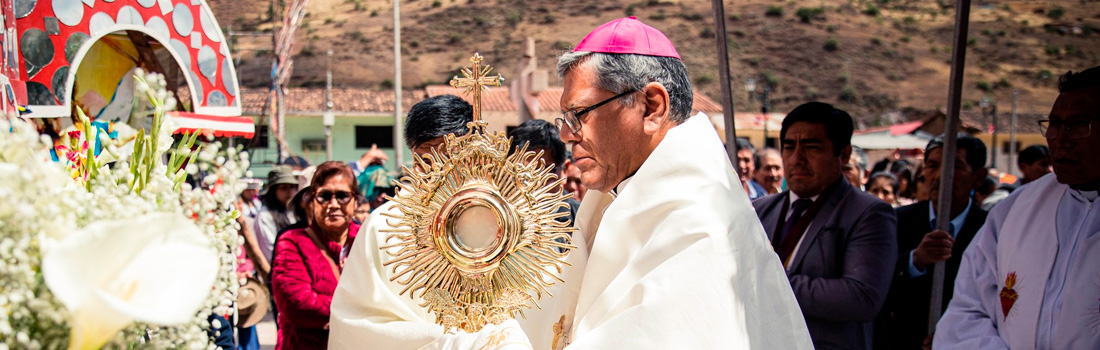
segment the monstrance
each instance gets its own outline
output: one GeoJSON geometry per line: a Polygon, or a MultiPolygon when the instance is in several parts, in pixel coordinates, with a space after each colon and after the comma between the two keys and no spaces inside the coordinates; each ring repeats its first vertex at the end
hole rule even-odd
{"type": "Polygon", "coordinates": [[[482,64],[482,57],[476,53],[470,59],[472,67],[462,69],[463,77],[455,76],[450,83],[454,88],[463,88],[473,98],[473,121],[468,124],[470,132],[463,136],[446,135],[444,144],[424,157],[415,157],[415,163],[397,185],[399,190],[393,200],[401,215],[388,215],[396,224],[393,229],[385,230],[389,244],[380,248],[393,258],[384,265],[391,266],[394,276],[390,279],[405,286],[401,294],[419,294],[428,310],[436,316],[436,322],[448,330],[455,328],[475,333],[487,324],[498,324],[531,307],[539,307],[537,302],[552,284],[564,282],[559,275],[567,264],[564,260],[572,246],[570,238],[575,229],[563,218],[569,215],[565,201],[571,194],[562,193],[561,180],[552,172],[553,164],[543,164],[540,155],[522,148],[509,155],[510,140],[503,132],[486,132],[487,122],[481,119],[481,94],[488,91],[488,86],[500,86],[501,76],[488,76],[492,68],[482,64]]]}

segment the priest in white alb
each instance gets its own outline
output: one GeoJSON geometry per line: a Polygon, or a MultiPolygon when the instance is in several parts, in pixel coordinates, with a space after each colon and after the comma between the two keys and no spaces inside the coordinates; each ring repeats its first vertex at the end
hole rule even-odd
{"type": "Polygon", "coordinates": [[[955,284],[954,296],[938,324],[932,345],[934,349],[1100,349],[1100,208],[1097,199],[1100,188],[1100,66],[1077,73],[1068,73],[1060,79],[1058,96],[1047,120],[1040,121],[1040,127],[1049,145],[1055,171],[1022,187],[992,209],[986,222],[964,254],[955,284]]]}
{"type": "Polygon", "coordinates": [[[538,301],[542,308],[525,313],[527,317],[488,326],[475,333],[444,331],[406,295],[389,278],[394,274],[382,266],[389,256],[378,249],[385,218],[371,218],[360,241],[353,250],[333,299],[330,344],[331,349],[482,349],[811,349],[812,345],[802,315],[780,263],[772,249],[716,133],[705,115],[690,116],[692,93],[690,79],[677,51],[664,34],[632,17],[611,21],[593,30],[573,50],[559,58],[558,70],[564,81],[559,125],[562,140],[570,144],[584,185],[589,189],[578,212],[572,250],[562,274],[565,281],[549,289],[554,297],[538,301]]]}

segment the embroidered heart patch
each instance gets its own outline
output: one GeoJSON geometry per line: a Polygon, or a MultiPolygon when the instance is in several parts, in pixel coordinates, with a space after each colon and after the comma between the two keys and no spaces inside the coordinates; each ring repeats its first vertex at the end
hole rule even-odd
{"type": "Polygon", "coordinates": [[[1020,295],[1013,289],[1016,282],[1016,273],[1011,271],[1006,278],[1005,285],[1001,290],[999,295],[1000,297],[1002,312],[1006,319],[1009,312],[1020,295]]]}

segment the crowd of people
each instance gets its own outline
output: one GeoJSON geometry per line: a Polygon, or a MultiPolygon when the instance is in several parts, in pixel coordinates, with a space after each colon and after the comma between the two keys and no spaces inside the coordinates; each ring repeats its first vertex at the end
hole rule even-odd
{"type": "MultiPolygon", "coordinates": [[[[951,183],[942,183],[943,135],[927,143],[920,159],[902,159],[898,153],[871,165],[865,152],[851,144],[854,122],[848,113],[827,103],[807,102],[790,111],[782,123],[779,149],[758,149],[738,139],[734,169],[705,116],[690,116],[691,87],[679,55],[661,32],[630,17],[597,28],[558,61],[565,85],[557,124],[534,119],[511,130],[512,148],[541,152],[541,161],[563,179],[562,189],[575,195],[568,203],[569,219],[579,230],[561,283],[551,288],[555,298],[520,319],[488,326],[479,333],[444,332],[414,297],[402,294],[385,263],[387,215],[401,215],[384,196],[394,194],[383,167],[387,157],[375,148],[353,163],[327,162],[314,167],[276,167],[262,188],[254,183],[241,197],[244,277],[257,277],[268,284],[279,329],[278,349],[475,348],[492,342],[558,349],[568,344],[578,348],[986,349],[1083,349],[1100,347],[1100,214],[1094,205],[1100,185],[1100,131],[1091,128],[1100,117],[1100,66],[1062,76],[1050,116],[1039,123],[1049,146],[1033,146],[1019,152],[1019,183],[1004,184],[987,164],[987,145],[973,136],[958,134],[951,183]],[[944,263],[942,320],[929,320],[935,264],[944,263]],[[950,205],[947,229],[936,224],[941,205],[950,205]],[[942,185],[951,187],[951,198],[938,198],[942,185]]],[[[404,143],[419,157],[441,146],[445,136],[467,134],[473,107],[454,95],[429,98],[409,109],[404,143]]]]}

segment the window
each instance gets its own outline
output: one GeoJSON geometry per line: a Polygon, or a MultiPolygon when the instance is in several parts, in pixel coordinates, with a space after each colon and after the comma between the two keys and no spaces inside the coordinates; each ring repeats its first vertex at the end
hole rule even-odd
{"type": "Polygon", "coordinates": [[[326,143],[324,139],[302,139],[302,151],[307,155],[324,154],[326,150],[326,143]]]}
{"type": "Polygon", "coordinates": [[[264,149],[269,148],[269,127],[266,125],[256,125],[256,128],[250,147],[254,149],[264,149]]]}
{"type": "Polygon", "coordinates": [[[355,147],[358,149],[370,149],[372,144],[376,144],[378,148],[394,148],[393,130],[393,126],[361,126],[357,125],[355,128],[355,147]]]}
{"type": "MultiPolygon", "coordinates": [[[[1002,153],[1005,154],[1009,154],[1010,152],[1011,142],[1007,141],[1004,141],[1002,145],[1002,153]]],[[[1016,151],[1018,152],[1024,149],[1021,146],[1021,142],[1017,141],[1016,144],[1016,151]]]]}

